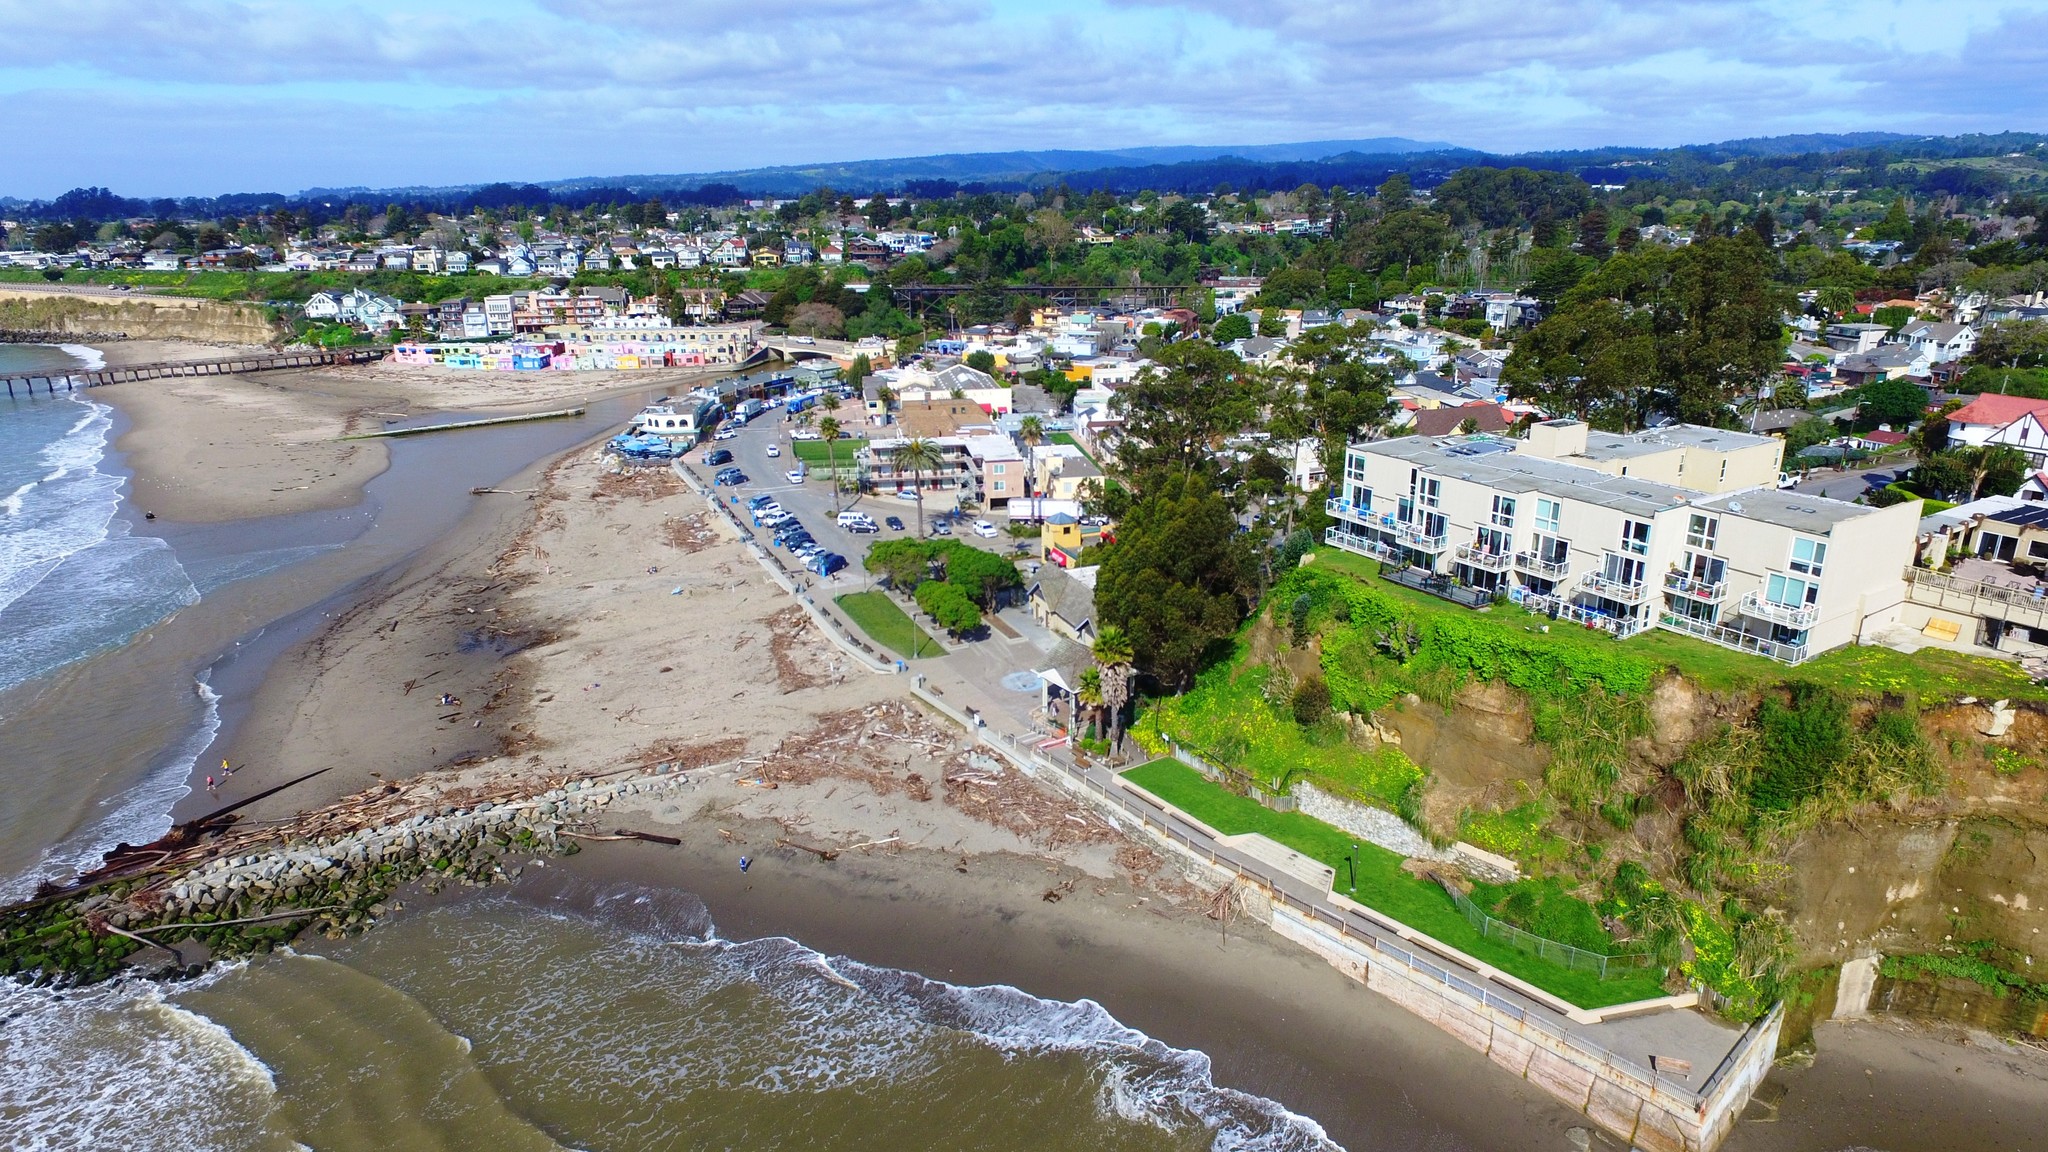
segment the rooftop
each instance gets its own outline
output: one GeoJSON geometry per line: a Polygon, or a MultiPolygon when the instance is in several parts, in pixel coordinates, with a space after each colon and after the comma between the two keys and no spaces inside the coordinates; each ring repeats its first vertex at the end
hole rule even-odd
{"type": "Polygon", "coordinates": [[[1648,516],[1697,501],[1699,493],[1637,478],[1612,476],[1587,467],[1514,452],[1514,441],[1484,434],[1435,438],[1412,436],[1358,445],[1359,450],[1400,460],[1448,476],[1487,485],[1503,492],[1522,493],[1568,492],[1573,497],[1630,514],[1648,516]]]}
{"type": "Polygon", "coordinates": [[[1721,509],[1749,520],[1816,534],[1827,534],[1835,525],[1878,513],[1879,509],[1842,501],[1772,489],[1758,489],[1702,499],[1699,504],[1702,508],[1721,509]]]}
{"type": "Polygon", "coordinates": [[[1722,452],[1729,452],[1771,444],[1773,437],[1688,424],[1677,424],[1627,434],[1596,431],[1589,432],[1585,456],[1597,460],[1626,459],[1668,451],[1676,447],[1697,448],[1722,452]]]}

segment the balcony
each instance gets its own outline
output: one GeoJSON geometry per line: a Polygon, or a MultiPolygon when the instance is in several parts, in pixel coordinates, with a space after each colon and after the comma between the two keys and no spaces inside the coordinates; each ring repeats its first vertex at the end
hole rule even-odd
{"type": "Polygon", "coordinates": [[[1721,603],[1725,596],[1726,582],[1708,582],[1688,577],[1680,572],[1667,572],[1663,586],[1667,593],[1682,596],[1704,603],[1721,603]]]}
{"type": "Polygon", "coordinates": [[[1512,562],[1512,557],[1507,553],[1482,550],[1477,544],[1466,544],[1458,547],[1455,554],[1456,561],[1467,566],[1487,571],[1499,572],[1506,571],[1512,562]]]}
{"type": "Polygon", "coordinates": [[[1336,525],[1326,529],[1324,543],[1343,550],[1385,562],[1399,564],[1401,549],[1378,537],[1346,531],[1336,525]]]}
{"type": "Polygon", "coordinates": [[[1818,621],[1818,606],[1806,605],[1786,605],[1765,600],[1760,591],[1752,591],[1743,596],[1738,605],[1738,611],[1744,615],[1768,622],[1802,630],[1809,628],[1818,621]]]}
{"type": "Polygon", "coordinates": [[[1627,583],[1612,579],[1597,573],[1590,573],[1581,580],[1578,590],[1584,593],[1601,597],[1614,602],[1632,605],[1642,603],[1650,597],[1649,585],[1639,581],[1627,583]]]}
{"type": "Polygon", "coordinates": [[[1429,535],[1420,524],[1402,523],[1397,526],[1397,535],[1402,543],[1416,550],[1431,553],[1441,553],[1447,548],[1447,537],[1443,534],[1429,535]]]}
{"type": "Polygon", "coordinates": [[[1649,630],[1655,623],[1646,616],[1620,616],[1602,612],[1575,603],[1564,597],[1527,592],[1523,592],[1512,598],[1529,612],[1579,624],[1623,639],[1649,630]]]}
{"type": "Polygon", "coordinates": [[[1491,604],[1496,596],[1491,590],[1460,583],[1447,576],[1434,574],[1425,569],[1409,567],[1401,569],[1388,569],[1380,573],[1385,580],[1470,608],[1481,608],[1491,604]]]}
{"type": "Polygon", "coordinates": [[[1522,552],[1515,555],[1513,562],[1515,567],[1543,579],[1560,582],[1569,576],[1569,559],[1553,561],[1540,558],[1538,554],[1533,552],[1522,552]]]}
{"type": "Polygon", "coordinates": [[[1337,519],[1365,523],[1371,522],[1374,518],[1373,513],[1346,500],[1332,498],[1326,500],[1325,509],[1327,514],[1337,519]]]}
{"type": "Polygon", "coordinates": [[[1670,613],[1660,615],[1657,625],[1668,630],[1696,637],[1727,648],[1759,655],[1791,665],[1802,663],[1811,654],[1807,646],[1782,643],[1749,634],[1739,629],[1670,613]]]}

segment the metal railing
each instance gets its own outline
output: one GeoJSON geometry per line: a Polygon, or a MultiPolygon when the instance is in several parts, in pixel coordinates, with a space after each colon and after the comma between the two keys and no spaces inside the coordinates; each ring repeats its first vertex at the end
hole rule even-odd
{"type": "Polygon", "coordinates": [[[1809,628],[1817,621],[1818,615],[1817,605],[1786,605],[1766,600],[1761,591],[1751,591],[1743,596],[1738,604],[1738,611],[1751,617],[1799,629],[1809,628]]]}
{"type": "Polygon", "coordinates": [[[1447,547],[1447,536],[1441,533],[1431,535],[1426,533],[1420,525],[1409,523],[1400,523],[1397,528],[1397,535],[1404,544],[1425,552],[1441,552],[1447,547]]]}
{"type": "Polygon", "coordinates": [[[1640,582],[1624,582],[1611,579],[1599,573],[1589,573],[1582,580],[1579,586],[1581,591],[1602,597],[1619,603],[1638,604],[1648,599],[1650,592],[1647,584],[1640,582]]]}
{"type": "Polygon", "coordinates": [[[1571,970],[1593,973],[1604,980],[1623,972],[1636,972],[1656,966],[1655,956],[1645,953],[1603,954],[1575,947],[1534,934],[1489,914],[1440,877],[1438,881],[1473,928],[1482,935],[1571,970]]]}
{"type": "Polygon", "coordinates": [[[1369,521],[1373,515],[1368,509],[1363,509],[1346,500],[1335,498],[1328,498],[1325,504],[1325,512],[1333,517],[1360,522],[1369,521]]]}
{"type": "Polygon", "coordinates": [[[1569,559],[1557,561],[1543,560],[1535,552],[1522,552],[1515,555],[1513,562],[1516,567],[1546,579],[1557,581],[1568,577],[1570,568],[1569,559]]]}
{"type": "Polygon", "coordinates": [[[1528,611],[1579,624],[1609,633],[1619,639],[1636,635],[1653,628],[1655,621],[1641,616],[1620,617],[1576,604],[1566,597],[1523,591],[1518,594],[1511,594],[1510,598],[1528,611]]]}
{"type": "Polygon", "coordinates": [[[1174,808],[1143,801],[1138,795],[1104,784],[1071,759],[1027,745],[1008,732],[995,733],[1019,766],[1053,771],[1069,785],[1093,796],[1118,814],[1137,820],[1147,831],[1264,888],[1277,905],[1334,934],[1338,940],[1367,954],[1375,961],[1398,966],[1410,976],[1438,984],[1476,1006],[1496,1014],[1502,1024],[1541,1034],[1561,1052],[1567,1051],[1587,1068],[1600,1069],[1619,1082],[1634,1081],[1646,1099],[1662,1098],[1703,1114],[1735,1068],[1749,1063],[1758,1046],[1775,1033],[1782,1005],[1746,1030],[1699,1089],[1693,1089],[1579,1035],[1553,1017],[1555,1010],[1493,984],[1453,961],[1420,951],[1427,944],[1404,946],[1366,910],[1305,901],[1283,890],[1281,877],[1268,874],[1241,855],[1213,841],[1174,808]]]}
{"type": "Polygon", "coordinates": [[[1460,563],[1487,571],[1505,571],[1512,562],[1512,557],[1509,553],[1485,550],[1476,544],[1459,545],[1455,553],[1456,560],[1460,563]]]}
{"type": "Polygon", "coordinates": [[[1660,627],[1700,638],[1724,647],[1759,655],[1791,665],[1799,664],[1810,656],[1808,645],[1784,643],[1753,635],[1738,629],[1673,613],[1662,613],[1657,622],[1660,627]]]}
{"type": "Polygon", "coordinates": [[[1381,577],[1390,582],[1471,608],[1479,608],[1492,604],[1496,594],[1490,589],[1456,582],[1450,576],[1433,573],[1427,569],[1410,567],[1401,569],[1386,569],[1381,572],[1381,577]]]}
{"type": "Polygon", "coordinates": [[[1326,529],[1324,539],[1325,543],[1353,553],[1388,562],[1398,562],[1402,550],[1377,537],[1344,531],[1335,525],[1326,529]]]}
{"type": "Polygon", "coordinates": [[[2048,587],[2033,582],[2002,584],[1992,581],[1974,580],[1918,568],[1907,568],[1905,572],[1908,598],[1915,603],[2004,620],[2017,620],[2039,626],[2048,625],[2048,587]]]}
{"type": "Polygon", "coordinates": [[[1726,591],[1726,581],[1709,582],[1689,577],[1679,572],[1667,572],[1664,582],[1665,591],[1707,603],[1718,603],[1724,599],[1726,591]]]}

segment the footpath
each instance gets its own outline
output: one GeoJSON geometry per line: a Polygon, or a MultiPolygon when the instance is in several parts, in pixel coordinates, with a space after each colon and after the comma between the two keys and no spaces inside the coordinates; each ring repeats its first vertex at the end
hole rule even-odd
{"type": "MultiPolygon", "coordinates": [[[[1617,1006],[1597,1012],[1580,1010],[1331,890],[1325,872],[1262,836],[1224,836],[1100,766],[1079,764],[1045,736],[989,728],[990,711],[958,708],[920,674],[912,679],[912,692],[922,703],[959,724],[979,743],[1026,773],[1076,792],[1213,875],[1220,883],[1250,884],[1271,902],[1270,927],[1391,999],[1583,1114],[1594,1124],[1645,1152],[1710,1152],[1722,1142],[1772,1063],[1782,1022],[1781,1007],[1742,1031],[1690,1010],[1691,995],[1617,1006]]],[[[952,685],[954,696],[974,698],[972,686],[952,685]]]]}

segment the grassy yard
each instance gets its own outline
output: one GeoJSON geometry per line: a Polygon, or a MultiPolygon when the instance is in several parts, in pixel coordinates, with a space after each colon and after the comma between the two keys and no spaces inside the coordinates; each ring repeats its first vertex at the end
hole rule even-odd
{"type": "Polygon", "coordinates": [[[1349,892],[1349,834],[1300,813],[1277,813],[1250,799],[1232,794],[1175,760],[1160,759],[1125,772],[1125,778],[1224,834],[1259,833],[1335,868],[1337,890],[1444,943],[1582,1007],[1593,1008],[1664,995],[1659,980],[1644,974],[1602,981],[1592,974],[1569,970],[1479,935],[1438,885],[1402,872],[1402,857],[1372,844],[1360,844],[1356,894],[1349,892]]]}
{"type": "MultiPolygon", "coordinates": [[[[2048,689],[2034,685],[2015,663],[1929,648],[1909,655],[1881,647],[1847,647],[1823,654],[1794,669],[1757,655],[1739,652],[1660,628],[1620,641],[1587,629],[1555,623],[1511,605],[1500,604],[1486,610],[1487,617],[1502,627],[1534,632],[1549,624],[1548,643],[1612,649],[1611,645],[1674,668],[1694,683],[1713,691],[1743,691],[1796,680],[1821,683],[1849,695],[1913,694],[1927,705],[1967,695],[2048,701],[2048,689]]],[[[1367,580],[1379,574],[1378,562],[1330,547],[1315,549],[1313,566],[1367,580]]],[[[1471,610],[1383,580],[1376,580],[1374,590],[1406,602],[1425,615],[1469,615],[1471,610]]]]}
{"type": "Polygon", "coordinates": [[[829,455],[826,443],[822,441],[799,440],[791,442],[790,450],[797,459],[810,466],[826,467],[833,466],[833,456],[836,455],[836,468],[845,469],[854,466],[856,454],[860,448],[860,441],[840,439],[829,455]]]}
{"type": "Polygon", "coordinates": [[[903,612],[887,594],[877,589],[838,596],[835,602],[870,638],[905,657],[943,655],[945,650],[903,612]]]}

